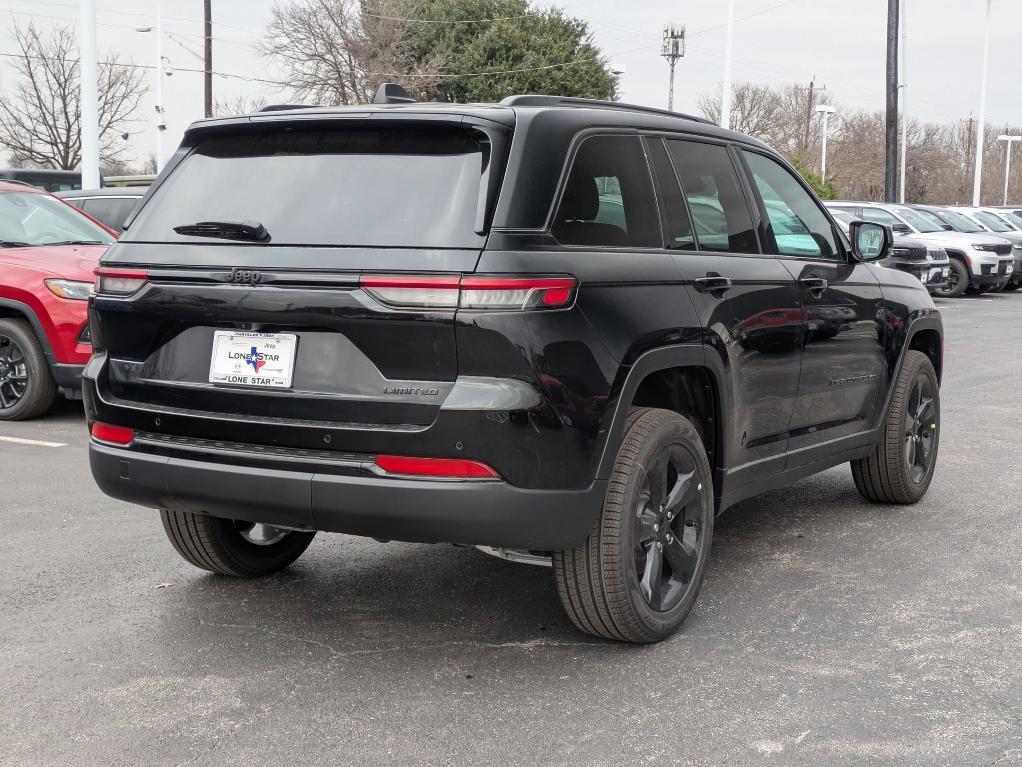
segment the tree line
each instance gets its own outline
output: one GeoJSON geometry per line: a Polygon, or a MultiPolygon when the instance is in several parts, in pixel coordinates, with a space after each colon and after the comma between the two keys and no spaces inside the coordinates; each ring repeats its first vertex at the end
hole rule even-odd
{"type": "MultiPolygon", "coordinates": [[[[825,102],[820,89],[809,86],[793,85],[774,87],[747,82],[736,84],[731,109],[731,127],[762,140],[794,162],[822,196],[844,199],[883,200],[884,191],[884,111],[855,110],[835,104],[837,111],[829,117],[827,179],[819,179],[822,140],[821,119],[815,108],[825,102]]],[[[975,158],[976,122],[970,119],[941,123],[909,119],[907,127],[906,201],[939,204],[971,203],[975,158]]],[[[1006,154],[1004,143],[995,140],[1000,133],[1019,133],[1019,128],[987,126],[984,134],[982,204],[1002,203],[1006,154]]],[[[1009,185],[1009,200],[1022,200],[1022,155],[1012,164],[1009,185]]],[[[700,110],[705,117],[718,122],[720,114],[720,96],[706,94],[697,101],[700,110]]]]}
{"type": "MultiPolygon", "coordinates": [[[[543,93],[603,99],[617,98],[617,79],[598,47],[586,22],[557,9],[537,8],[528,0],[278,0],[258,48],[268,63],[269,74],[259,79],[277,84],[281,100],[326,104],[368,103],[381,82],[399,82],[419,100],[456,102],[497,101],[512,93],[543,93]]],[[[821,133],[816,107],[824,101],[823,91],[811,85],[772,87],[745,82],[736,84],[731,107],[731,127],[765,141],[791,160],[822,196],[875,200],[883,196],[884,113],[840,108],[830,119],[827,178],[819,178],[821,133]]],[[[14,84],[0,83],[0,147],[6,148],[11,164],[70,169],[80,164],[79,70],[74,28],[56,26],[46,35],[31,25],[12,27],[14,84]]],[[[976,124],[968,120],[942,124],[909,120],[906,193],[908,201],[943,203],[968,202],[971,198],[976,124]]],[[[128,149],[126,138],[145,129],[137,113],[151,70],[109,52],[100,57],[100,157],[107,171],[129,172],[122,161],[128,149]]],[[[1000,202],[1006,153],[995,137],[1003,131],[988,126],[984,151],[983,202],[1000,202]]],[[[238,114],[259,106],[262,101],[235,97],[217,101],[217,114],[238,114]]],[[[704,95],[697,104],[705,117],[719,121],[720,96],[704,95]]],[[[1010,197],[1022,200],[1022,157],[1013,166],[1010,197]]]]}

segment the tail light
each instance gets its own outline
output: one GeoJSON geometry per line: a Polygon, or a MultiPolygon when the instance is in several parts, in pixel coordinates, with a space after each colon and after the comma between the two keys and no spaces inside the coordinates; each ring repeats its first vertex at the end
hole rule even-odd
{"type": "Polygon", "coordinates": [[[386,455],[380,455],[375,458],[375,465],[388,474],[415,477],[424,477],[458,479],[499,479],[499,474],[493,469],[485,464],[471,460],[415,457],[386,455]]]}
{"type": "Polygon", "coordinates": [[[364,275],[360,280],[360,287],[381,303],[397,308],[454,310],[458,308],[482,311],[516,311],[562,309],[572,305],[579,283],[572,277],[530,277],[427,275],[364,275]]]}
{"type": "Polygon", "coordinates": [[[91,436],[97,441],[120,446],[128,446],[134,439],[134,429],[112,425],[99,422],[94,422],[91,427],[91,436]]]}
{"type": "Polygon", "coordinates": [[[100,267],[95,270],[96,279],[94,289],[96,294],[102,295],[125,296],[133,294],[140,290],[147,281],[149,273],[143,269],[122,269],[107,267],[100,267]]]}

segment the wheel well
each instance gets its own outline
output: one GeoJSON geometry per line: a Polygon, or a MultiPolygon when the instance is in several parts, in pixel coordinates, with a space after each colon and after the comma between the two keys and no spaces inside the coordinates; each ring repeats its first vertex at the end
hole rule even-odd
{"type": "Polygon", "coordinates": [[[949,258],[960,261],[966,266],[967,271],[971,274],[971,267],[968,260],[963,252],[945,249],[949,258]]]}
{"type": "Polygon", "coordinates": [[[637,388],[631,403],[631,407],[653,407],[675,411],[690,420],[702,438],[711,467],[716,466],[716,453],[720,438],[719,400],[712,377],[706,369],[695,367],[676,367],[653,372],[646,376],[637,388]]]}
{"type": "Polygon", "coordinates": [[[931,362],[937,375],[938,381],[941,381],[942,371],[942,355],[943,351],[941,338],[938,332],[933,329],[924,329],[913,335],[909,344],[909,349],[921,352],[927,355],[931,362]]]}

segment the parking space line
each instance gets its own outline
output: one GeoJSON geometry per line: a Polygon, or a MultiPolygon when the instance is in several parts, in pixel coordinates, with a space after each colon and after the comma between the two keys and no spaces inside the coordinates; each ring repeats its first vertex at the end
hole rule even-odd
{"type": "Polygon", "coordinates": [[[60,447],[66,447],[67,443],[62,443],[47,441],[5,436],[0,435],[0,442],[5,442],[24,445],[51,447],[55,448],[60,447]]]}

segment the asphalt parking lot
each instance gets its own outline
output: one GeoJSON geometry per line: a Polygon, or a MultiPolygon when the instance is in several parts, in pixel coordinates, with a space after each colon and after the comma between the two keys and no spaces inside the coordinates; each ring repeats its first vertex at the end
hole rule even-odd
{"type": "Polygon", "coordinates": [[[741,504],[718,520],[710,570],[697,606],[677,637],[654,647],[622,646],[578,634],[560,611],[549,570],[502,562],[472,550],[322,535],[288,572],[262,581],[235,581],[204,574],[181,561],[165,538],[157,514],[104,498],[91,483],[81,405],[64,402],[45,420],[0,426],[0,437],[51,442],[52,446],[0,440],[0,763],[14,765],[719,765],[723,764],[1022,765],[1022,467],[1018,383],[1022,375],[1022,294],[940,301],[947,329],[941,455],[929,497],[915,507],[881,507],[860,500],[846,466],[741,504]]]}

